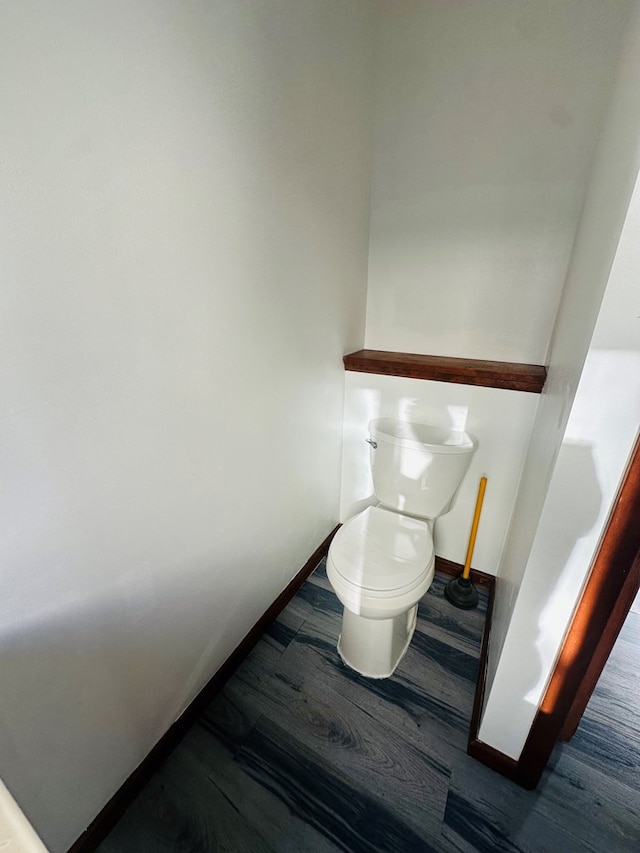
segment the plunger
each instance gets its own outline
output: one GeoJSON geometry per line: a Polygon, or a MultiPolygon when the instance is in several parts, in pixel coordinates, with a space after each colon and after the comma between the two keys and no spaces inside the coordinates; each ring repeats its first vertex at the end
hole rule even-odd
{"type": "Polygon", "coordinates": [[[465,563],[462,574],[457,578],[452,579],[445,587],[445,595],[452,604],[462,609],[472,609],[478,605],[478,594],[470,579],[470,572],[471,564],[483,501],[487,483],[487,478],[483,476],[480,481],[465,563]]]}

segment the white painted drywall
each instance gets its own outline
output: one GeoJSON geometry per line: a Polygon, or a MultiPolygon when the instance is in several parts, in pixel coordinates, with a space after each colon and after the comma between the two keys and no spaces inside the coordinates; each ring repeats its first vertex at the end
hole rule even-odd
{"type": "Polygon", "coordinates": [[[63,851],[82,831],[336,523],[338,515],[343,399],[342,354],[363,344],[370,173],[371,36],[369,3],[340,0],[266,0],[260,3],[151,0],[53,4],[27,0],[0,9],[0,235],[0,468],[0,661],[0,763],[4,780],[51,850],[63,851]]]}
{"type": "Polygon", "coordinates": [[[9,792],[0,780],[0,849],[5,853],[46,853],[46,849],[28,821],[9,792]]]}
{"type": "Polygon", "coordinates": [[[552,348],[551,363],[555,378],[550,394],[555,396],[540,413],[536,428],[545,440],[535,435],[524,476],[528,475],[537,453],[539,481],[526,480],[525,503],[520,494],[504,562],[506,584],[499,578],[496,615],[490,654],[490,686],[479,733],[480,739],[515,759],[520,755],[586,579],[637,434],[640,415],[640,188],[637,183],[629,204],[629,195],[640,164],[640,14],[630,28],[616,93],[583,217],[552,348]],[[532,543],[522,571],[513,560],[524,543],[512,541],[517,535],[532,543]],[[542,512],[521,518],[526,508],[535,510],[535,490],[544,491],[542,512]],[[584,367],[576,363],[584,351],[584,337],[590,338],[584,367]],[[559,429],[562,441],[555,454],[552,439],[559,429]],[[602,288],[597,276],[605,276],[606,288],[601,304],[602,288]],[[549,414],[555,411],[558,420],[549,422],[549,414]]]}
{"type": "Polygon", "coordinates": [[[435,525],[435,549],[439,556],[464,564],[480,476],[488,476],[488,484],[473,559],[474,568],[495,575],[517,491],[521,469],[539,398],[536,394],[412,379],[347,372],[346,380],[341,520],[345,520],[375,500],[371,478],[368,446],[365,441],[369,421],[377,417],[389,417],[406,421],[467,430],[478,437],[479,445],[450,512],[440,518],[435,525]]]}
{"type": "MultiPolygon", "coordinates": [[[[380,3],[376,20],[374,161],[366,337],[367,347],[543,363],[588,175],[588,166],[612,83],[628,3],[531,2],[524,5],[493,1],[481,4],[455,1],[380,3]]],[[[462,563],[480,473],[488,474],[489,485],[473,566],[495,575],[497,571],[536,411],[537,397],[521,393],[351,373],[347,378],[341,517],[343,521],[372,498],[366,445],[362,444],[369,418],[382,414],[448,425],[452,410],[462,414],[480,438],[480,448],[451,513],[437,523],[437,554],[462,563]]]]}
{"type": "Polygon", "coordinates": [[[366,345],[370,348],[513,361],[544,363],[596,142],[609,95],[630,3],[626,0],[482,0],[395,0],[381,3],[376,28],[376,105],[366,345]]]}
{"type": "Polygon", "coordinates": [[[600,141],[562,296],[548,358],[549,374],[537,414],[516,504],[500,567],[493,618],[487,684],[491,686],[521,586],[551,478],[587,353],[594,345],[591,339],[640,164],[640,4],[635,2],[635,15],[630,25],[606,124],[600,141]]]}

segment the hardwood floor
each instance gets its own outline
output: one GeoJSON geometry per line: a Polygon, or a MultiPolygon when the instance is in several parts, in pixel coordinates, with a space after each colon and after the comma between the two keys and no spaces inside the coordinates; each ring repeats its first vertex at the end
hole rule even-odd
{"type": "MultiPolygon", "coordinates": [[[[437,576],[420,605],[416,635],[393,678],[371,681],[346,668],[336,650],[342,612],[321,564],[158,772],[100,847],[101,853],[191,853],[213,851],[260,853],[316,853],[392,851],[528,851],[568,852],[640,850],[640,692],[627,692],[629,677],[624,662],[611,660],[606,671],[573,741],[558,748],[538,790],[526,792],[468,757],[465,753],[486,607],[486,593],[481,590],[478,610],[458,611],[443,598],[443,586],[449,578],[437,576]],[[613,704],[627,722],[612,730],[608,717],[613,704]]],[[[623,631],[627,647],[615,650],[619,657],[640,646],[640,612],[623,631]]]]}

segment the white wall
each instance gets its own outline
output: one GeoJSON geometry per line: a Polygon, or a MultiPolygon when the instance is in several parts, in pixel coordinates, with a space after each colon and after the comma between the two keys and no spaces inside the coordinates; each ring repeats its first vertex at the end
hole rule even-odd
{"type": "Polygon", "coordinates": [[[629,11],[629,0],[482,0],[392,0],[380,3],[376,29],[376,106],[366,346],[370,348],[544,364],[595,145],[613,79],[620,41],[629,11]]]}
{"type": "Polygon", "coordinates": [[[637,434],[640,417],[640,296],[637,271],[640,267],[640,192],[637,192],[627,221],[609,285],[550,484],[545,503],[481,725],[479,738],[515,759],[519,756],[543,695],[594,556],[637,434]]]}
{"type": "MultiPolygon", "coordinates": [[[[425,2],[380,2],[376,20],[374,158],[367,308],[366,345],[371,348],[529,362],[544,362],[588,175],[588,169],[612,84],[629,3],[538,0],[517,4],[505,0],[425,2]]],[[[341,516],[344,521],[371,497],[368,457],[363,440],[369,418],[380,414],[449,425],[453,410],[480,439],[480,447],[452,512],[437,523],[436,550],[439,555],[463,563],[479,475],[487,473],[489,484],[473,565],[492,574],[497,573],[539,398],[530,394],[350,373],[347,380],[341,516]]]]}
{"type": "Polygon", "coordinates": [[[472,566],[495,576],[517,490],[523,460],[539,397],[535,394],[412,379],[347,372],[346,379],[341,519],[345,520],[375,500],[370,470],[367,427],[370,420],[377,417],[387,417],[469,431],[478,437],[479,445],[450,512],[438,520],[435,526],[435,548],[437,555],[464,564],[480,476],[488,476],[488,483],[472,566]]]}
{"type": "Polygon", "coordinates": [[[45,848],[6,787],[0,782],[0,849],[5,853],[47,853],[45,848]]]}
{"type": "Polygon", "coordinates": [[[490,654],[489,689],[479,735],[483,741],[517,759],[542,698],[588,572],[637,434],[640,417],[640,294],[637,277],[640,266],[640,190],[638,183],[629,202],[640,164],[640,17],[638,13],[630,28],[615,95],[579,231],[551,351],[549,391],[542,400],[498,584],[490,654]]]}
{"type": "Polygon", "coordinates": [[[594,345],[591,339],[640,165],[640,4],[635,2],[635,16],[630,23],[610,108],[595,160],[594,167],[574,246],[548,358],[548,378],[541,399],[523,471],[521,486],[500,566],[494,613],[488,672],[488,686],[492,683],[526,569],[553,471],[587,353],[594,345]]]}
{"type": "Polygon", "coordinates": [[[3,580],[0,601],[0,760],[4,780],[51,850],[66,849],[202,686],[338,520],[343,400],[342,353],[363,345],[370,168],[371,39],[368,3],[342,0],[268,0],[264,2],[71,2],[60,5],[27,0],[0,9],[1,270],[0,289],[0,562],[3,580]]]}

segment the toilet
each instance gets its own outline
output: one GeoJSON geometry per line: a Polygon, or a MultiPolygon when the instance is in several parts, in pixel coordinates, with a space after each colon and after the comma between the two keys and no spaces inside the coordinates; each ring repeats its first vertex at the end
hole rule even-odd
{"type": "Polygon", "coordinates": [[[369,423],[370,462],[377,505],[369,507],[346,522],[335,535],[327,555],[327,576],[344,609],[338,650],[345,664],[368,678],[384,678],[392,675],[407,650],[415,630],[418,602],[430,587],[434,574],[433,526],[436,519],[449,511],[477,446],[477,439],[469,433],[380,417],[369,423]]]}

